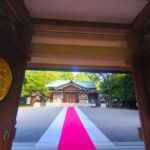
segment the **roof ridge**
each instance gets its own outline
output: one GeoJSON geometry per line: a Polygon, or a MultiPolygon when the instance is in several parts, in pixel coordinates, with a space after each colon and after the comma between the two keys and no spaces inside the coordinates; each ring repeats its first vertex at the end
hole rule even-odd
{"type": "Polygon", "coordinates": [[[75,80],[56,80],[54,81],[50,81],[48,82],[52,82],[65,81],[69,81],[82,82],[96,82],[94,81],[87,81],[75,80]]]}
{"type": "Polygon", "coordinates": [[[72,80],[74,81],[85,82],[96,82],[94,81],[84,81],[76,80],[72,80]]]}
{"type": "Polygon", "coordinates": [[[71,81],[69,80],[57,80],[53,81],[49,81],[52,82],[63,81],[71,81]]]}
{"type": "Polygon", "coordinates": [[[68,84],[70,83],[75,84],[84,88],[96,88],[95,82],[93,81],[86,81],[72,80],[55,80],[57,81],[49,82],[47,85],[47,86],[52,87],[57,87],[68,84]]]}

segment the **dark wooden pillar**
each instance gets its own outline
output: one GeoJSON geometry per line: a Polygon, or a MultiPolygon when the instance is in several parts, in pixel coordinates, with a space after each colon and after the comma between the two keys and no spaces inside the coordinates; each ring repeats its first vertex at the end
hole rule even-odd
{"type": "Polygon", "coordinates": [[[0,58],[3,58],[9,65],[11,69],[12,73],[12,83],[9,91],[5,98],[1,101],[0,102],[0,149],[3,150],[10,150],[12,145],[12,142],[15,136],[16,128],[15,129],[16,122],[16,118],[20,96],[22,85],[24,77],[25,70],[27,61],[27,52],[24,52],[18,49],[3,33],[0,33],[0,58]]]}
{"type": "MultiPolygon", "coordinates": [[[[26,17],[23,4],[22,1],[2,1],[0,7],[1,11],[0,12],[0,58],[4,59],[7,62],[11,69],[12,75],[12,83],[10,88],[7,94],[0,102],[0,150],[10,150],[12,145],[13,140],[15,136],[16,128],[15,129],[16,122],[16,118],[20,96],[26,66],[27,60],[28,55],[29,57],[29,52],[31,43],[32,31],[29,22],[29,17],[26,17]]],[[[0,88],[4,88],[1,85],[0,88]]],[[[0,70],[0,74],[2,73],[0,70]]]]}
{"type": "Polygon", "coordinates": [[[150,150],[150,57],[135,57],[133,60],[132,67],[133,75],[135,83],[136,94],[138,103],[138,107],[140,115],[141,123],[142,127],[142,131],[145,144],[145,146],[146,150],[150,150]]]}
{"type": "MultiPolygon", "coordinates": [[[[29,52],[31,43],[32,30],[30,24],[30,16],[23,2],[23,1],[18,0],[12,1],[8,1],[2,0],[4,1],[0,1],[0,58],[3,58],[7,63],[10,67],[12,72],[12,83],[10,88],[6,96],[0,102],[0,150],[10,150],[12,145],[13,140],[15,136],[16,128],[15,129],[16,122],[16,118],[20,96],[26,66],[27,60],[27,56],[29,56],[29,52]]],[[[2,77],[2,73],[0,69],[0,77],[2,77]]],[[[2,90],[3,86],[0,86],[1,90],[2,90]]],[[[0,78],[1,82],[3,81],[0,78]]],[[[4,81],[7,82],[7,80],[4,81]]]]}

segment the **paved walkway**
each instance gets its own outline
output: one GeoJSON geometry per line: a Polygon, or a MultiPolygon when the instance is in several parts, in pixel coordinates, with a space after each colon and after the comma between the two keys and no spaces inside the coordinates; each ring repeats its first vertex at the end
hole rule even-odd
{"type": "MultiPolygon", "coordinates": [[[[119,144],[118,143],[114,143],[114,146],[102,146],[99,148],[96,149],[98,150],[145,150],[144,147],[143,143],[139,142],[138,143],[134,142],[130,142],[126,143],[127,142],[119,144]]],[[[56,149],[50,149],[48,146],[44,146],[40,147],[36,146],[36,143],[15,143],[13,146],[12,150],[58,150],[56,149]]]]}
{"type": "MultiPolygon", "coordinates": [[[[52,149],[55,148],[57,149],[59,142],[62,131],[63,125],[64,125],[64,121],[66,116],[66,112],[68,108],[66,107],[65,106],[62,110],[50,126],[41,138],[36,145],[37,146],[49,146],[51,150],[52,149]]],[[[104,145],[113,145],[107,137],[91,122],[86,115],[83,114],[79,108],[75,107],[75,109],[82,123],[86,130],[92,141],[96,147],[104,145]]],[[[73,128],[73,126],[68,126],[71,128],[73,128]]]]}
{"type": "MultiPolygon", "coordinates": [[[[117,150],[132,150],[144,150],[144,147],[143,142],[125,142],[113,143],[103,134],[101,130],[96,127],[89,119],[79,108],[75,107],[75,109],[74,109],[78,116],[89,137],[97,150],[110,150],[108,149],[117,150]]],[[[47,130],[39,140],[37,143],[14,143],[13,148],[13,150],[57,150],[60,143],[60,140],[63,128],[66,120],[65,120],[68,108],[66,107],[64,107],[52,123],[47,130]]],[[[67,126],[69,125],[70,130],[72,127],[73,129],[73,124],[67,124],[67,126]]],[[[82,148],[78,148],[78,150],[85,150],[82,148]]],[[[65,146],[63,148],[64,150],[66,149],[65,146]]],[[[69,119],[74,119],[73,117],[69,119]]]]}

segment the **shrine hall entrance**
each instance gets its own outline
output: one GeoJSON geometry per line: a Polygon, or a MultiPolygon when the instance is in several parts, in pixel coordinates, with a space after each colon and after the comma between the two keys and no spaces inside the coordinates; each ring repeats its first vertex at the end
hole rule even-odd
{"type": "Polygon", "coordinates": [[[78,93],[76,92],[66,92],[65,91],[64,96],[63,102],[70,103],[78,103],[79,102],[78,97],[78,93]]]}

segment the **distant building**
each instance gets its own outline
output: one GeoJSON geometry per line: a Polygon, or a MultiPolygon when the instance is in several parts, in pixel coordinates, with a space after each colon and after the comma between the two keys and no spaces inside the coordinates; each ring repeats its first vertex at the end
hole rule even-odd
{"type": "Polygon", "coordinates": [[[95,83],[91,81],[76,81],[64,80],[66,81],[61,81],[51,82],[47,84],[50,90],[53,95],[53,102],[59,102],[80,103],[84,103],[96,101],[98,98],[98,94],[96,88],[95,83]]]}

